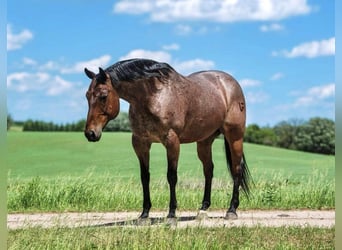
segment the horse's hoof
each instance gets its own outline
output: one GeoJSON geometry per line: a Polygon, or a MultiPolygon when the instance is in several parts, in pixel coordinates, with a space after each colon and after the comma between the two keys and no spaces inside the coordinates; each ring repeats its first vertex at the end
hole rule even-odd
{"type": "Polygon", "coordinates": [[[196,217],[197,220],[202,220],[208,218],[208,214],[207,211],[203,210],[199,210],[199,211],[196,217]]]}
{"type": "Polygon", "coordinates": [[[139,217],[139,219],[147,219],[149,216],[149,210],[145,210],[145,208],[139,217]]]}
{"type": "Polygon", "coordinates": [[[174,211],[170,211],[167,216],[166,218],[168,219],[171,218],[176,218],[176,212],[174,211]]]}
{"type": "Polygon", "coordinates": [[[238,219],[238,217],[236,213],[234,212],[227,212],[225,218],[225,219],[230,220],[234,220],[238,219]]]}

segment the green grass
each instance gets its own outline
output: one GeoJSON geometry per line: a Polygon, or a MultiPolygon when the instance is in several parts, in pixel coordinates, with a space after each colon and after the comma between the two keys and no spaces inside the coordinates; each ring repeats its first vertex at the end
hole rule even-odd
{"type": "MultiPolygon", "coordinates": [[[[140,182],[138,162],[131,146],[130,133],[105,133],[99,143],[88,143],[82,133],[31,133],[9,132],[8,137],[8,212],[81,211],[121,211],[134,210],[140,211],[142,202],[142,192],[140,182]]],[[[272,228],[258,227],[248,228],[244,227],[220,228],[196,228],[172,229],[166,226],[157,227],[94,227],[69,229],[65,228],[30,228],[18,230],[9,230],[8,235],[8,249],[334,249],[335,228],[288,227],[272,228]]],[[[329,209],[335,207],[335,157],[287,150],[250,144],[245,144],[245,153],[255,184],[252,188],[252,196],[249,201],[242,195],[239,209],[271,209],[275,208],[290,209],[298,208],[329,209]]],[[[177,189],[179,210],[197,210],[202,199],[204,181],[201,164],[197,158],[195,143],[181,146],[181,151],[177,189]]],[[[152,210],[168,210],[169,191],[166,179],[166,152],[160,144],[154,144],[151,153],[151,186],[152,210]]],[[[222,139],[217,139],[214,145],[213,152],[215,166],[212,193],[212,209],[227,209],[232,189],[232,182],[227,170],[222,139]]]]}
{"type": "MultiPolygon", "coordinates": [[[[9,132],[7,138],[9,178],[30,179],[36,176],[51,178],[62,176],[79,176],[92,172],[95,179],[99,176],[109,176],[121,179],[139,177],[138,161],[131,146],[131,135],[127,133],[104,133],[100,142],[94,143],[87,142],[82,133],[46,133],[35,132],[15,133],[9,132]]],[[[245,143],[244,150],[251,173],[254,178],[264,180],[273,179],[274,173],[290,180],[296,180],[309,177],[314,173],[323,173],[329,181],[334,181],[335,169],[335,156],[313,154],[245,143]]],[[[203,180],[202,167],[196,152],[196,143],[181,145],[181,151],[179,163],[179,176],[190,176],[203,180]]],[[[166,178],[166,153],[161,144],[153,144],[151,152],[151,181],[166,178]]],[[[223,147],[223,140],[217,139],[213,146],[213,157],[215,165],[214,174],[215,178],[226,180],[230,179],[227,169],[223,147]]]]}
{"type": "MultiPolygon", "coordinates": [[[[35,177],[30,181],[10,181],[8,188],[8,212],[61,211],[125,211],[129,210],[140,211],[142,204],[142,194],[140,181],[134,178],[123,181],[108,177],[97,178],[97,181],[92,181],[93,175],[77,177],[61,177],[54,180],[35,177]]],[[[261,181],[255,184],[252,190],[252,195],[249,200],[241,194],[240,209],[302,209],[306,208],[313,209],[331,209],[335,207],[335,184],[322,181],[323,176],[314,176],[310,179],[297,182],[286,182],[280,177],[274,176],[273,181],[261,181]]],[[[180,180],[177,186],[178,210],[195,210],[199,208],[203,193],[203,182],[188,177],[187,180],[180,180]]],[[[233,187],[231,183],[216,180],[213,184],[212,191],[212,209],[227,209],[233,187]]],[[[151,185],[152,210],[167,210],[169,199],[169,189],[166,180],[154,181],[151,185]]]]}
{"type": "MultiPolygon", "coordinates": [[[[105,133],[100,143],[88,143],[81,133],[8,133],[8,161],[10,168],[8,186],[8,212],[49,211],[106,211],[141,210],[142,196],[138,163],[130,143],[130,134],[124,133],[105,133]]],[[[245,144],[245,152],[255,184],[252,188],[252,196],[249,201],[242,195],[239,209],[266,209],[277,208],[290,209],[299,208],[330,209],[335,207],[334,157],[300,152],[249,144],[245,144]]],[[[179,209],[197,209],[202,199],[204,180],[201,164],[197,158],[195,144],[182,145],[179,167],[179,174],[177,190],[179,209]]],[[[158,143],[152,146],[151,159],[151,194],[153,209],[168,209],[169,191],[166,179],[166,160],[164,148],[158,143]]],[[[218,139],[214,145],[214,156],[215,166],[212,194],[212,208],[222,209],[227,207],[232,191],[232,182],[227,170],[226,166],[222,140],[218,139]]]]}
{"type": "Polygon", "coordinates": [[[8,249],[107,249],[180,249],[334,249],[334,244],[335,228],[311,228],[285,227],[275,228],[255,227],[251,228],[243,227],[221,228],[195,228],[173,229],[166,227],[113,227],[111,228],[86,228],[70,229],[56,228],[48,229],[36,228],[21,230],[14,230],[9,232],[8,243],[8,249]]]}

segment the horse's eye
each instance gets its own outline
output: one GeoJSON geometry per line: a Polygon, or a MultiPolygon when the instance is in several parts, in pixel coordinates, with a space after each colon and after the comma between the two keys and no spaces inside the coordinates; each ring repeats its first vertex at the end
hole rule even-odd
{"type": "Polygon", "coordinates": [[[101,101],[105,101],[107,98],[108,94],[108,90],[104,89],[105,90],[101,90],[99,94],[99,98],[101,101]]]}
{"type": "Polygon", "coordinates": [[[99,98],[100,101],[105,102],[107,98],[108,95],[104,93],[103,93],[101,94],[100,94],[98,98],[99,98]]]}
{"type": "Polygon", "coordinates": [[[101,100],[106,100],[107,96],[108,95],[102,95],[98,98],[101,100]]]}

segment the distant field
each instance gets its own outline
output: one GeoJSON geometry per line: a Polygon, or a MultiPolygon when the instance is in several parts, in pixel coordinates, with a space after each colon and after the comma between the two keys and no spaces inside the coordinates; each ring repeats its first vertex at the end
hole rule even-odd
{"type": "MultiPolygon", "coordinates": [[[[58,176],[80,176],[91,172],[95,177],[104,175],[122,179],[139,177],[139,171],[138,162],[131,145],[131,133],[104,133],[100,142],[90,144],[81,133],[63,132],[50,133],[46,132],[25,132],[21,133],[9,132],[7,138],[9,178],[29,179],[36,176],[54,178],[58,176]]],[[[275,174],[291,180],[295,179],[306,178],[315,174],[325,174],[328,180],[334,181],[335,169],[335,157],[288,150],[245,143],[244,150],[251,173],[255,180],[273,178],[275,174]]],[[[189,176],[203,179],[201,162],[197,159],[196,143],[182,145],[179,166],[179,176],[189,176]]],[[[162,178],[166,178],[166,156],[165,149],[159,144],[153,144],[151,152],[151,180],[162,178]]],[[[230,177],[227,171],[222,139],[216,139],[213,148],[213,157],[215,165],[214,177],[220,179],[226,179],[230,177]]]]}

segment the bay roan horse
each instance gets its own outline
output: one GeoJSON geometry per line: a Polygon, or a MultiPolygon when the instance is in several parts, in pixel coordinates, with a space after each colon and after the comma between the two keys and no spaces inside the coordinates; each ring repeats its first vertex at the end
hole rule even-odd
{"type": "Polygon", "coordinates": [[[143,190],[143,211],[139,218],[148,218],[151,205],[149,185],[150,180],[149,159],[151,144],[155,142],[161,143],[165,146],[167,154],[167,178],[170,189],[170,198],[168,218],[174,218],[177,206],[176,192],[177,174],[177,168],[181,143],[197,142],[197,154],[202,163],[205,180],[204,196],[200,210],[204,211],[208,209],[211,203],[211,189],[213,173],[212,144],[215,139],[221,132],[224,136],[227,164],[234,182],[233,187],[233,192],[229,208],[226,214],[226,218],[237,218],[236,210],[239,205],[239,186],[249,196],[249,173],[243,152],[243,138],[245,129],[246,111],[245,99],[241,88],[236,80],[228,74],[220,71],[203,71],[194,73],[186,77],[178,73],[168,64],[145,59],[132,59],[118,62],[104,70],[100,68],[98,75],[85,68],[86,75],[92,80],[86,95],[89,107],[85,131],[87,139],[94,142],[99,140],[103,129],[110,120],[115,118],[119,112],[119,97],[125,100],[130,104],[129,115],[132,131],[132,145],[139,160],[141,179],[143,190]]]}

